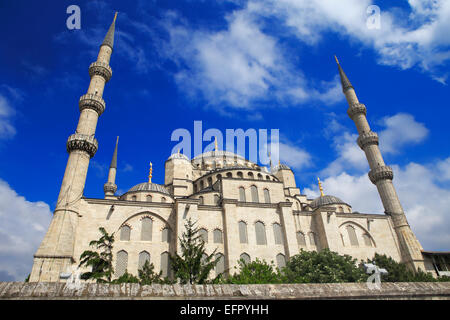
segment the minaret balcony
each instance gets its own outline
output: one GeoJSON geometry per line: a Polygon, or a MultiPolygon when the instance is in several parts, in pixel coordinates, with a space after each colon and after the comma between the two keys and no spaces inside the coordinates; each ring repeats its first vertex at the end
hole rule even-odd
{"type": "Polygon", "coordinates": [[[349,117],[353,120],[354,116],[358,114],[362,114],[366,115],[367,113],[367,111],[365,105],[360,103],[355,103],[357,104],[353,104],[348,108],[347,113],[349,117]]]}
{"type": "Polygon", "coordinates": [[[393,171],[391,167],[387,166],[381,166],[371,170],[370,170],[368,174],[369,178],[373,184],[377,184],[379,181],[384,180],[392,180],[393,178],[393,171]]]}
{"type": "Polygon", "coordinates": [[[104,193],[107,194],[111,193],[113,196],[117,190],[117,185],[111,182],[108,182],[104,184],[104,193]]]}
{"type": "Polygon", "coordinates": [[[379,144],[379,140],[378,135],[374,132],[370,131],[366,133],[363,133],[358,137],[357,142],[361,149],[364,150],[365,147],[369,145],[377,145],[379,144]]]}
{"type": "Polygon", "coordinates": [[[91,109],[95,110],[98,114],[99,116],[104,112],[105,108],[105,102],[100,96],[93,94],[86,94],[82,96],[81,96],[79,100],[79,106],[80,112],[85,109],[91,109]]]}
{"type": "Polygon", "coordinates": [[[67,142],[67,150],[69,153],[74,150],[79,150],[87,152],[90,156],[92,158],[95,154],[98,149],[98,142],[93,136],[75,133],[75,134],[70,135],[67,142]]]}
{"type": "Polygon", "coordinates": [[[112,76],[112,70],[110,66],[106,63],[97,61],[92,63],[91,64],[89,68],[89,73],[91,78],[95,75],[97,75],[102,76],[105,80],[105,82],[108,82],[112,76]]]}

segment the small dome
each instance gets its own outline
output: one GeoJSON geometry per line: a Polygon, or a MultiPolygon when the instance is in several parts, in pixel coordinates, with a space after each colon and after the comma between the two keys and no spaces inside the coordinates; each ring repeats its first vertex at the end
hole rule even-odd
{"type": "Polygon", "coordinates": [[[291,170],[291,168],[285,164],[280,164],[276,166],[273,169],[274,172],[281,170],[291,170]]]}
{"type": "Polygon", "coordinates": [[[147,183],[149,182],[145,183],[141,183],[131,188],[128,192],[150,191],[160,192],[166,194],[170,195],[169,191],[163,186],[158,184],[152,183],[147,183]]]}
{"type": "Polygon", "coordinates": [[[189,158],[185,155],[181,153],[175,153],[171,155],[168,159],[181,159],[189,161],[189,158]]]}
{"type": "Polygon", "coordinates": [[[342,204],[349,205],[337,197],[330,195],[323,195],[325,196],[321,196],[315,199],[309,204],[311,208],[317,208],[323,206],[337,204],[342,204]]]}

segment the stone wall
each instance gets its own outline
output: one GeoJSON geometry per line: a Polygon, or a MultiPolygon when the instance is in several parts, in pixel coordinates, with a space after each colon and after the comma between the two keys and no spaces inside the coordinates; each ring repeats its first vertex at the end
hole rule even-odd
{"type": "Polygon", "coordinates": [[[142,286],[138,284],[107,284],[83,283],[76,289],[72,286],[61,283],[35,283],[13,282],[0,282],[0,299],[66,299],[146,299],[150,300],[167,299],[199,300],[216,299],[342,299],[441,299],[450,300],[450,282],[432,283],[381,283],[381,290],[369,290],[366,283],[313,284],[255,285],[150,285],[142,286]]]}

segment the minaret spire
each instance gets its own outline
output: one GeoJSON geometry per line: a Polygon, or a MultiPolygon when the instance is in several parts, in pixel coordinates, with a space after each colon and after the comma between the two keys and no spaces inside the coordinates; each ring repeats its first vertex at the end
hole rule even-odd
{"type": "Polygon", "coordinates": [[[153,172],[152,166],[152,162],[150,162],[149,174],[148,179],[148,183],[152,183],[152,170],[153,172]]]}
{"type": "Polygon", "coordinates": [[[108,196],[114,196],[114,195],[117,190],[117,186],[115,183],[116,174],[117,170],[117,158],[118,146],[119,136],[117,136],[116,144],[115,148],[109,169],[108,180],[104,187],[105,198],[108,196]]]}
{"type": "Polygon", "coordinates": [[[419,269],[425,270],[424,263],[424,259],[421,252],[423,250],[421,245],[412,231],[409,225],[393,184],[393,172],[391,168],[385,164],[378,145],[378,135],[372,131],[367,120],[366,115],[367,111],[365,105],[359,102],[354,89],[335,56],[337,62],[343,90],[349,105],[347,113],[354,122],[358,131],[359,135],[357,142],[361,149],[364,151],[370,167],[369,176],[372,183],[376,185],[379,194],[383,204],[386,214],[390,216],[397,236],[402,262],[406,263],[410,268],[416,271],[419,269]]]}
{"type": "Polygon", "coordinates": [[[102,44],[103,45],[107,45],[112,49],[113,49],[114,39],[115,27],[115,23],[117,16],[117,12],[116,12],[112,23],[106,35],[102,44]]]}
{"type": "Polygon", "coordinates": [[[353,88],[353,87],[345,73],[342,68],[336,56],[334,56],[337,64],[338,66],[341,83],[343,92],[345,93],[348,89],[353,88]]]}
{"type": "Polygon", "coordinates": [[[77,264],[78,258],[74,253],[77,221],[82,215],[80,208],[90,159],[94,156],[98,148],[98,143],[95,137],[98,119],[105,109],[105,103],[102,98],[105,85],[110,79],[112,75],[112,71],[109,65],[113,46],[116,15],[100,48],[97,60],[89,66],[90,83],[86,94],[80,97],[78,104],[80,112],[78,124],[74,134],[69,136],[66,146],[69,155],[59,195],[51,224],[43,240],[34,257],[34,262],[30,277],[30,282],[60,282],[60,273],[69,271],[73,263],[77,264]]]}

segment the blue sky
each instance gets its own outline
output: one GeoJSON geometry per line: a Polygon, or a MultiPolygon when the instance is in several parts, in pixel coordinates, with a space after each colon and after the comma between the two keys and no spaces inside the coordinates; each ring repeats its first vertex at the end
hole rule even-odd
{"type": "Polygon", "coordinates": [[[194,120],[202,120],[204,129],[281,129],[280,159],[293,168],[300,190],[312,198],[318,195],[315,177],[320,176],[326,193],[338,196],[352,205],[357,212],[383,213],[376,189],[367,178],[368,166],[363,153],[356,144],[356,128],[346,114],[347,104],[340,89],[333,55],[337,54],[360,99],[367,106],[369,123],[380,136],[380,146],[386,162],[394,168],[394,182],[412,227],[426,250],[450,250],[448,209],[450,204],[449,92],[448,79],[450,60],[450,5],[448,1],[413,0],[393,1],[347,0],[180,1],[3,1],[0,5],[0,137],[0,237],[0,279],[20,279],[28,274],[33,255],[51,219],[67,160],[65,145],[67,137],[74,132],[79,117],[78,98],[86,92],[89,82],[88,67],[96,58],[99,47],[116,11],[118,11],[114,52],[111,61],[113,75],[105,90],[106,112],[100,117],[96,135],[100,148],[90,164],[84,196],[101,198],[116,138],[120,135],[117,182],[119,192],[124,192],[136,184],[146,181],[149,160],[153,162],[153,182],[164,183],[164,164],[176,142],[170,141],[171,133],[178,128],[193,130],[194,120]],[[74,4],[81,8],[81,30],[67,30],[67,7],[74,4]],[[381,29],[367,29],[367,7],[374,4],[381,8],[381,29]]]}

